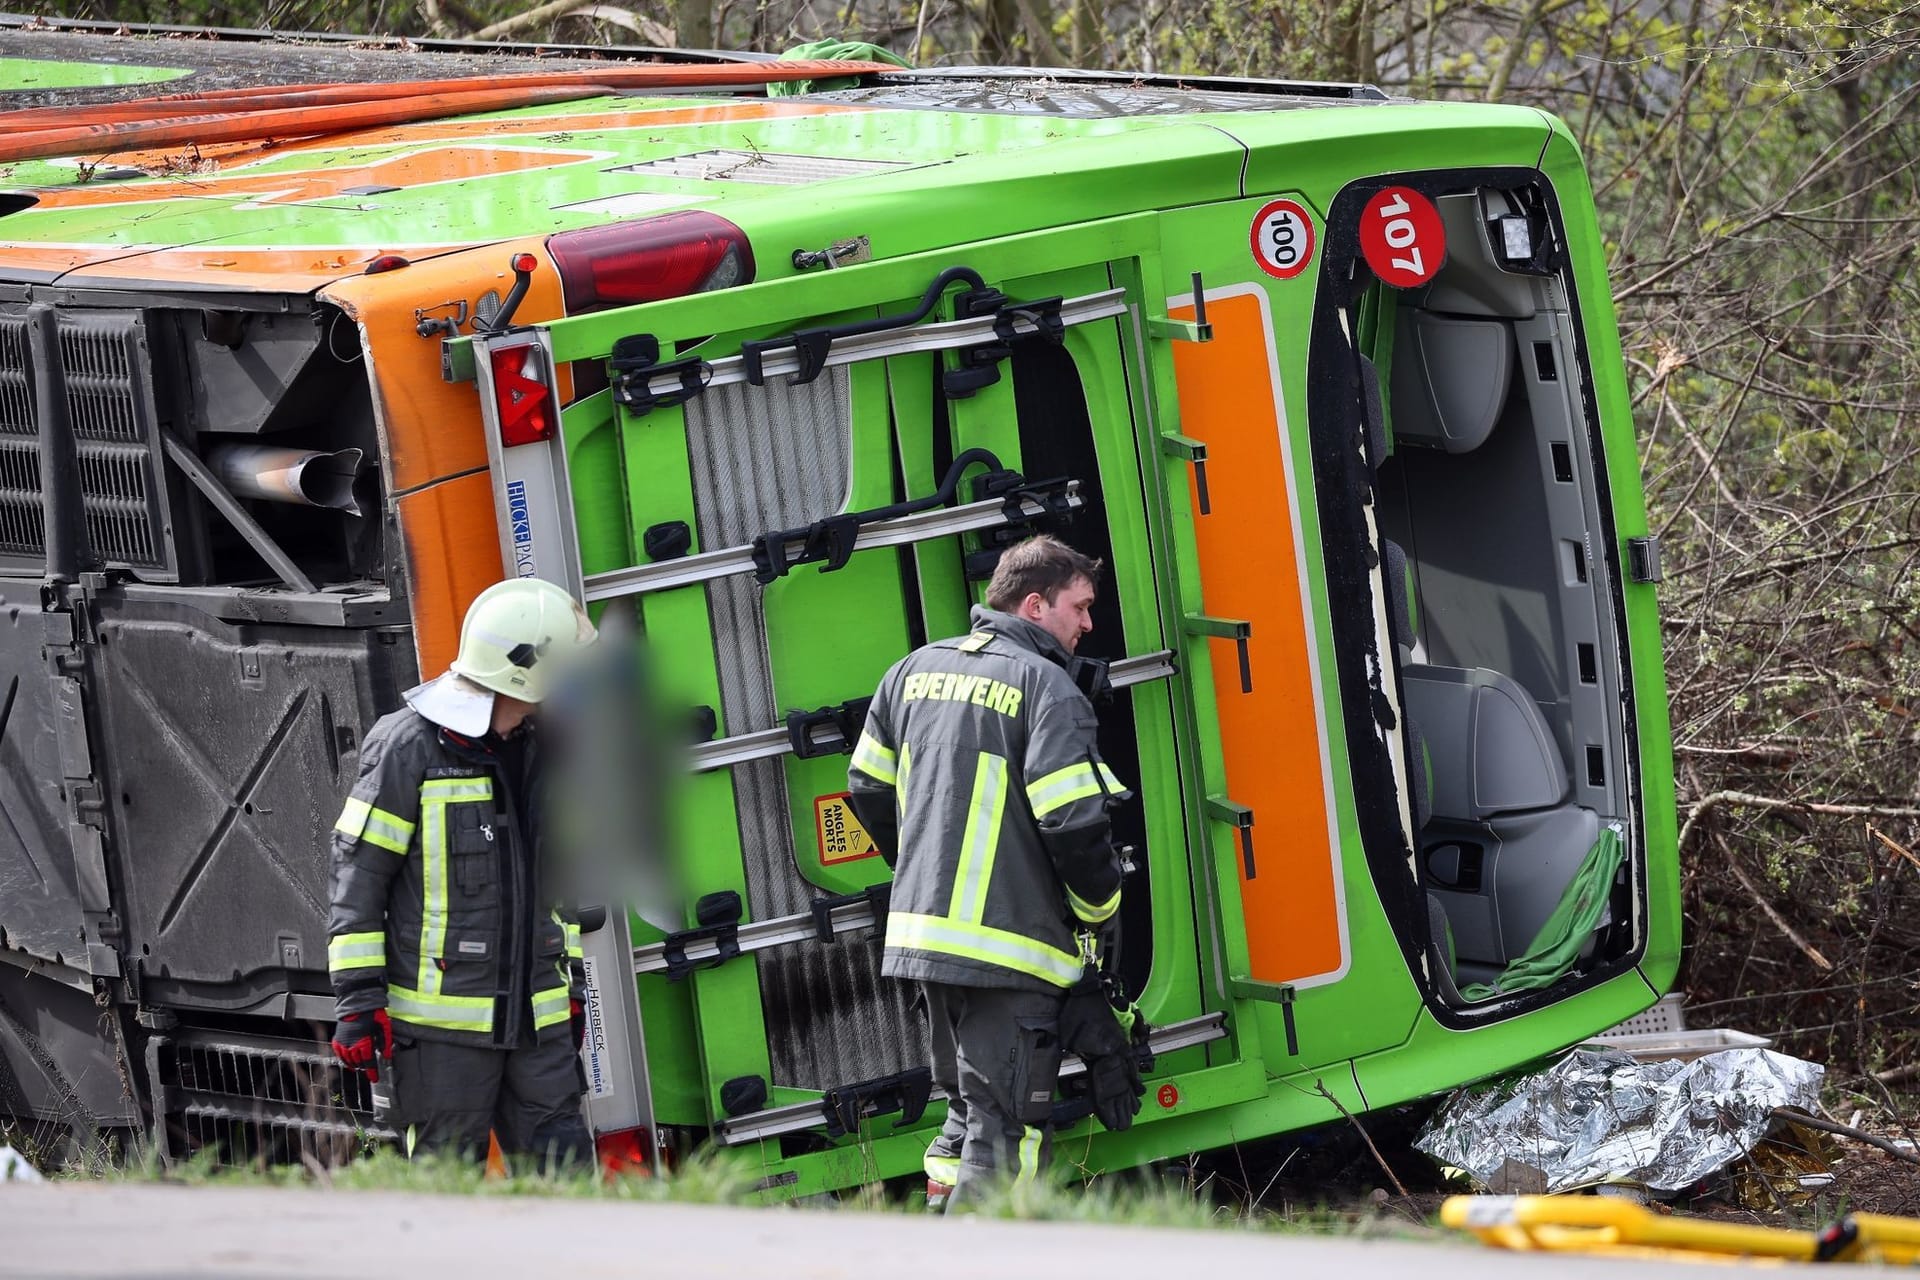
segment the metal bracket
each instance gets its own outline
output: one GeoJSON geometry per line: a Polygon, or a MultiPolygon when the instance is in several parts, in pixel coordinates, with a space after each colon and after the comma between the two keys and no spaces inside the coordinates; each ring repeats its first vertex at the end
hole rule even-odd
{"type": "Polygon", "coordinates": [[[1205,343],[1213,340],[1213,329],[1206,316],[1206,303],[1201,272],[1193,272],[1192,277],[1192,289],[1195,315],[1193,321],[1183,321],[1165,317],[1153,317],[1148,319],[1147,328],[1150,336],[1166,340],[1205,343]]]}
{"type": "Polygon", "coordinates": [[[819,250],[796,249],[790,258],[795,271],[802,271],[823,265],[829,269],[844,265],[849,265],[870,261],[872,256],[869,236],[859,236],[837,241],[819,250]]]}
{"type": "Polygon", "coordinates": [[[836,1138],[857,1131],[863,1119],[898,1112],[900,1117],[892,1128],[899,1129],[911,1126],[921,1118],[932,1094],[932,1081],[929,1067],[915,1067],[896,1074],[829,1089],[823,1095],[820,1106],[826,1120],[828,1137],[836,1138]]]}
{"type": "Polygon", "coordinates": [[[699,969],[718,967],[741,954],[738,936],[738,921],[683,930],[667,935],[660,944],[665,974],[669,981],[680,981],[699,969]],[[701,942],[712,942],[716,948],[715,955],[692,958],[687,954],[690,947],[701,942]]]}
{"type": "Polygon", "coordinates": [[[693,398],[706,389],[712,378],[712,366],[704,360],[691,356],[661,363],[659,339],[653,334],[635,334],[620,339],[614,346],[610,361],[610,385],[613,399],[635,416],[643,416],[656,408],[677,406],[693,398]],[[674,384],[663,390],[656,390],[651,383],[662,377],[674,378],[674,384]]]}
{"type": "Polygon", "coordinates": [[[949,400],[968,398],[1000,379],[998,364],[1012,356],[1015,344],[1035,338],[1056,346],[1063,342],[1067,320],[1063,315],[1064,298],[1060,296],[1024,302],[1011,302],[998,290],[984,287],[955,297],[955,320],[989,318],[993,341],[959,349],[957,367],[941,372],[942,394],[949,400]]]}
{"type": "Polygon", "coordinates": [[[1210,497],[1206,472],[1207,446],[1204,442],[1179,433],[1168,433],[1160,437],[1162,451],[1190,462],[1194,470],[1197,492],[1199,514],[1204,515],[1210,514],[1210,497]]]}
{"type": "Polygon", "coordinates": [[[854,550],[862,522],[859,513],[847,513],[823,518],[803,527],[757,535],[751,544],[755,579],[764,585],[785,576],[792,567],[820,561],[822,572],[833,572],[845,566],[854,550]],[[798,550],[789,550],[789,544],[799,542],[798,550]]]}
{"type": "MultiPolygon", "coordinates": [[[[1011,356],[1011,347],[1005,340],[985,341],[957,349],[955,367],[942,369],[940,377],[943,396],[949,400],[970,398],[979,391],[998,382],[1000,377],[999,362],[1011,356]]],[[[997,314],[1006,303],[1005,294],[991,287],[984,286],[955,295],[953,302],[954,321],[985,319],[991,332],[981,334],[982,338],[999,337],[997,314]]]]}
{"type": "Polygon", "coordinates": [[[1048,520],[1063,521],[1070,519],[1081,502],[1078,497],[1077,482],[1067,477],[1028,482],[1018,472],[1004,471],[980,478],[975,490],[981,500],[997,497],[1002,500],[1006,527],[1028,525],[1048,520]]]}
{"type": "Polygon", "coordinates": [[[1223,796],[1209,796],[1206,801],[1206,810],[1209,816],[1229,824],[1238,830],[1245,878],[1252,881],[1256,874],[1253,841],[1254,814],[1251,808],[1223,796]]]}
{"type": "Polygon", "coordinates": [[[1630,581],[1641,584],[1654,584],[1663,581],[1660,540],[1656,534],[1627,539],[1630,581]]]}
{"type": "Polygon", "coordinates": [[[1104,659],[1081,655],[1075,655],[1070,658],[1066,669],[1075,684],[1091,703],[1099,705],[1111,697],[1113,689],[1111,677],[1111,663],[1104,659]]]}
{"type": "Polygon", "coordinates": [[[1153,337],[1171,341],[1208,342],[1212,340],[1211,326],[1202,326],[1192,321],[1184,321],[1166,317],[1150,317],[1147,322],[1148,334],[1153,337]]]}
{"type": "Polygon", "coordinates": [[[786,723],[790,749],[797,758],[806,759],[851,752],[863,727],[873,697],[868,695],[812,710],[795,710],[788,713],[786,723]]]}
{"type": "Polygon", "coordinates": [[[1249,646],[1251,623],[1246,621],[1220,618],[1198,614],[1187,614],[1183,626],[1186,634],[1232,640],[1237,644],[1242,693],[1252,693],[1249,646]]]}
{"type": "Polygon", "coordinates": [[[1000,344],[1010,346],[1016,342],[1036,338],[1053,345],[1059,345],[1064,339],[1064,325],[1062,315],[1063,295],[1018,303],[1004,303],[996,309],[993,326],[995,336],[1000,344]],[[1032,327],[1031,333],[1019,329],[1016,324],[1023,321],[1032,327]]]}
{"type": "Polygon", "coordinates": [[[1277,1004],[1281,1006],[1288,1057],[1299,1057],[1299,1052],[1294,1007],[1297,995],[1296,989],[1292,983],[1273,984],[1245,978],[1229,978],[1229,992],[1236,998],[1277,1004]]]}
{"type": "Polygon", "coordinates": [[[695,905],[695,916],[699,923],[697,927],[668,935],[659,945],[664,968],[669,981],[678,981],[697,969],[717,967],[741,954],[739,931],[743,905],[738,892],[726,890],[705,895],[695,905]],[[714,948],[714,954],[697,958],[688,955],[689,948],[696,943],[710,943],[714,948]]]}
{"type": "Polygon", "coordinates": [[[470,317],[468,302],[463,298],[414,310],[415,332],[424,339],[439,336],[446,339],[457,338],[461,327],[466,325],[470,317]],[[454,314],[447,316],[433,316],[433,312],[451,310],[454,314]]]}
{"type": "Polygon", "coordinates": [[[824,944],[834,944],[840,931],[832,914],[840,908],[864,904],[869,910],[868,926],[884,931],[887,914],[889,910],[892,881],[874,885],[858,893],[812,899],[810,907],[817,940],[824,944]]]}

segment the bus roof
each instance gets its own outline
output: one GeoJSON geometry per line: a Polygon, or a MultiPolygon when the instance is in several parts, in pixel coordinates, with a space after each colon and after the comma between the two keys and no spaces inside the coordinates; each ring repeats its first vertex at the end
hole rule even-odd
{"type": "MultiPolygon", "coordinates": [[[[182,92],[263,90],[257,118],[310,120],[310,115],[272,111],[274,91],[329,81],[363,86],[417,80],[417,111],[338,132],[302,135],[284,122],[235,139],[141,147],[107,126],[66,154],[0,162],[0,277],[31,283],[156,280],[192,289],[311,291],[390,254],[411,259],[681,209],[706,208],[736,219],[799,188],[860,181],[954,164],[954,182],[990,177],[989,163],[1028,169],[1038,147],[1092,152],[1074,164],[1121,168],[1184,149],[1173,135],[1115,147],[1115,137],[1192,129],[1223,118],[1297,116],[1302,109],[1421,109],[1367,86],[1239,80],[1187,81],[1053,70],[969,68],[895,72],[816,84],[810,93],[769,98],[765,84],[545,100],[533,89],[522,106],[435,92],[437,85],[478,75],[510,96],[519,75],[560,71],[632,76],[658,53],[661,72],[686,69],[686,55],[646,49],[607,59],[374,47],[336,40],[291,42],[252,32],[201,40],[164,32],[130,35],[0,24],[0,66],[23,91],[0,95],[0,148],[24,123],[3,113],[19,101],[72,103],[77,111],[182,92]]],[[[733,58],[744,79],[767,74],[767,59],[733,58]]],[[[1391,127],[1325,119],[1337,132],[1391,127]]],[[[172,112],[220,109],[155,105],[172,112]]],[[[918,175],[931,188],[943,173],[918,175]]]]}

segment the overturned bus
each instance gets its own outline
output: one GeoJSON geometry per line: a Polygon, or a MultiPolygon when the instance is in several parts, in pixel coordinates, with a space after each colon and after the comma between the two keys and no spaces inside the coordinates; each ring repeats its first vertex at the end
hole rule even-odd
{"type": "MultiPolygon", "coordinates": [[[[1107,955],[1155,1028],[1144,1110],[1129,1132],[1106,1134],[1074,1104],[1075,1063],[1063,1071],[1059,1165],[1100,1171],[1221,1147],[1431,1095],[1578,1042],[1650,1005],[1673,979],[1680,937],[1672,782],[1650,538],[1593,198],[1569,131],[1533,108],[1405,101],[1363,85],[737,62],[543,68],[453,88],[415,52],[391,92],[355,113],[256,83],[180,108],[103,99],[48,118],[0,117],[0,812],[0,1112],[46,1123],[149,1134],[163,1153],[286,1154],[380,1130],[366,1084],[327,1054],[326,841],[371,722],[450,658],[465,603],[501,575],[540,575],[627,619],[685,738],[668,850],[683,897],[670,919],[615,901],[592,913],[587,1112],[604,1145],[650,1160],[707,1143],[744,1162],[770,1196],[804,1195],[914,1172],[942,1113],[907,992],[877,975],[888,871],[846,802],[846,761],[877,678],[913,645],[961,631],[1002,547],[1050,529],[1109,565],[1080,674],[1101,712],[1101,753],[1137,797],[1115,816],[1131,869],[1107,955]],[[215,110],[244,124],[187,144],[158,126],[215,110]]],[[[146,61],[191,63],[169,91],[217,81],[221,48],[146,43],[146,61]]],[[[84,65],[98,37],[66,33],[25,51],[84,65]]]]}

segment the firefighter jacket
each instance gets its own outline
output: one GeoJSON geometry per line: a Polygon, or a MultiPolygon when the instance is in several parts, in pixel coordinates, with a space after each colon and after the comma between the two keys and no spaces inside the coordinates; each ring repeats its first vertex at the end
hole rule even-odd
{"type": "Polygon", "coordinates": [[[395,1027],[420,1038],[503,1048],[569,1034],[570,1000],[580,998],[584,986],[580,927],[545,886],[538,859],[537,748],[528,734],[523,747],[462,738],[406,707],[379,720],[362,743],[359,774],[333,831],[329,966],[341,1015],[385,1007],[395,1027]]]}
{"type": "Polygon", "coordinates": [[[1128,794],[1097,753],[1094,709],[1067,672],[1068,652],[1048,631],[1019,617],[975,606],[970,634],[924,646],[898,663],[882,678],[848,772],[853,807],[895,866],[882,971],[889,976],[968,986],[1048,990],[1072,985],[1084,971],[1070,920],[1096,925],[1112,916],[1119,906],[1121,871],[1109,838],[1108,805],[1128,794]]]}

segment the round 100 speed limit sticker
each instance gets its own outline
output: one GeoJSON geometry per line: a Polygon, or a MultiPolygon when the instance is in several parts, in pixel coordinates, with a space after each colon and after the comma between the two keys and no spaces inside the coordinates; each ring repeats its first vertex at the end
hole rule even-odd
{"type": "Polygon", "coordinates": [[[1314,224],[1306,209],[1295,201],[1282,199],[1269,202],[1261,208],[1254,219],[1251,231],[1251,246],[1254,257],[1263,271],[1279,279],[1291,279],[1301,274],[1311,262],[1315,246],[1314,224]]]}
{"type": "Polygon", "coordinates": [[[1437,208],[1426,196],[1409,188],[1396,186],[1382,189],[1369,200],[1362,213],[1359,238],[1364,259],[1379,278],[1388,285],[1404,289],[1416,287],[1434,278],[1447,257],[1445,227],[1437,208]]]}

